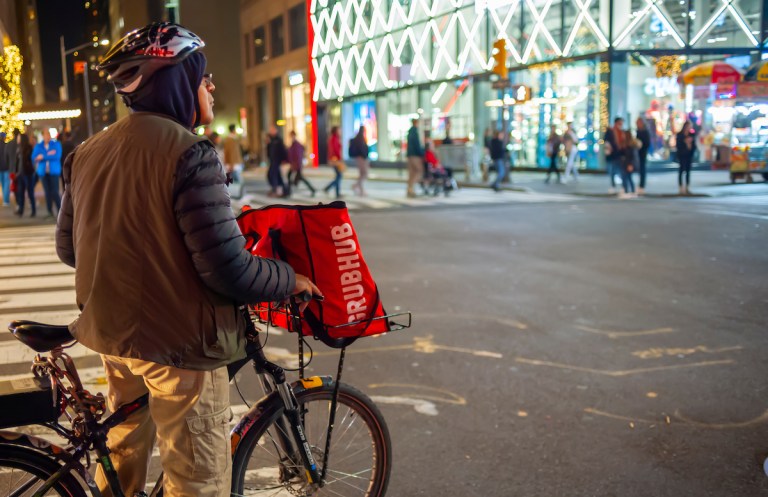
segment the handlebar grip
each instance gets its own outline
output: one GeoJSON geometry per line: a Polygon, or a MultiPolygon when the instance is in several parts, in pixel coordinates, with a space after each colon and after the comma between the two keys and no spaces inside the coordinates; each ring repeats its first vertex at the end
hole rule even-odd
{"type": "Polygon", "coordinates": [[[296,300],[300,302],[308,302],[314,299],[315,300],[321,302],[324,300],[324,296],[320,295],[313,295],[306,291],[305,291],[295,296],[296,300]]]}

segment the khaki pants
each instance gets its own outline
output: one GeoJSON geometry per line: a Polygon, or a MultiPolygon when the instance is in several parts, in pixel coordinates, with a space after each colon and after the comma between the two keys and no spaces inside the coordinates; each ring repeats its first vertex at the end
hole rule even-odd
{"type": "MultiPolygon", "coordinates": [[[[156,436],[164,475],[164,496],[169,497],[230,496],[231,462],[228,424],[230,419],[228,374],[225,367],[212,371],[198,371],[181,369],[141,360],[102,355],[108,386],[108,407],[112,410],[149,392],[149,409],[142,409],[134,413],[124,422],[109,431],[108,442],[112,459],[126,497],[145,489],[149,461],[156,436]]],[[[96,476],[96,483],[105,497],[112,497],[100,464],[96,476]]]]}
{"type": "Polygon", "coordinates": [[[415,196],[415,185],[423,178],[424,172],[423,162],[421,157],[413,156],[409,156],[407,159],[408,174],[407,195],[411,197],[415,196]]]}

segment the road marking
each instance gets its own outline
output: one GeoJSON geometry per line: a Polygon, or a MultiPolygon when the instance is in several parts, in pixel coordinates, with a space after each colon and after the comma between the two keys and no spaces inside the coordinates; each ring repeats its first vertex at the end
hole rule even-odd
{"type": "Polygon", "coordinates": [[[539,366],[545,366],[564,370],[577,371],[613,377],[621,377],[653,372],[682,369],[734,364],[736,362],[732,360],[705,361],[694,363],[633,369],[625,370],[604,370],[546,361],[517,357],[515,361],[521,363],[539,366]]]}
{"type": "Polygon", "coordinates": [[[696,427],[722,430],[729,429],[734,429],[745,428],[764,423],[768,420],[768,410],[765,411],[760,415],[750,420],[740,422],[722,423],[710,423],[694,420],[684,415],[678,410],[675,410],[674,416],[685,423],[696,427]]]}
{"type": "Polygon", "coordinates": [[[686,356],[698,353],[714,354],[738,350],[742,350],[742,346],[723,347],[715,349],[709,349],[707,346],[698,346],[687,348],[653,348],[631,352],[633,356],[643,359],[657,359],[666,356],[686,356]]]}
{"type": "Polygon", "coordinates": [[[764,220],[768,220],[768,215],[763,215],[750,213],[730,211],[721,210],[713,209],[699,209],[699,212],[712,214],[716,215],[738,217],[758,219],[764,220]]]}
{"type": "Polygon", "coordinates": [[[649,330],[629,331],[623,331],[603,330],[580,325],[577,325],[576,328],[591,333],[603,335],[613,339],[618,338],[659,334],[672,333],[678,331],[673,328],[658,328],[649,330]]]}

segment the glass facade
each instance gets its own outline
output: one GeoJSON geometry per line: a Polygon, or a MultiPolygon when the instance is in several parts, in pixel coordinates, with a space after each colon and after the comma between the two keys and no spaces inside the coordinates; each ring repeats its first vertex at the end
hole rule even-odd
{"type": "Polygon", "coordinates": [[[633,125],[637,116],[646,119],[657,131],[659,144],[653,157],[663,160],[670,158],[671,138],[686,118],[697,117],[701,127],[715,128],[707,108],[713,105],[711,94],[704,99],[702,90],[687,96],[676,80],[685,68],[707,60],[725,60],[742,69],[759,58],[767,33],[760,32],[767,24],[762,2],[747,0],[394,0],[380,3],[366,0],[313,0],[310,7],[313,29],[312,66],[316,79],[313,96],[317,102],[341,102],[337,121],[327,125],[340,125],[345,139],[361,121],[376,129],[378,161],[403,161],[404,139],[411,118],[420,118],[424,137],[439,143],[449,126],[452,139],[482,147],[482,136],[494,129],[508,131],[513,163],[520,165],[545,165],[544,142],[552,124],[562,130],[571,121],[579,135],[582,165],[589,168],[600,168],[599,144],[604,130],[613,116],[622,116],[633,125]],[[505,40],[509,81],[507,85],[493,84],[493,44],[498,40],[505,40]],[[513,92],[523,84],[529,97],[517,100],[513,92]]]}

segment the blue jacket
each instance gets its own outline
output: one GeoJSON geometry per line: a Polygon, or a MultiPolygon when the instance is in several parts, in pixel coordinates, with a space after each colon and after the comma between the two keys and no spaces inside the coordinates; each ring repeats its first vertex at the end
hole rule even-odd
{"type": "Polygon", "coordinates": [[[31,156],[33,163],[38,155],[43,155],[44,159],[37,163],[36,170],[38,176],[42,177],[46,172],[46,165],[49,166],[48,174],[53,175],[61,175],[62,146],[59,141],[51,140],[48,145],[48,149],[46,150],[43,140],[35,145],[31,156]]]}

